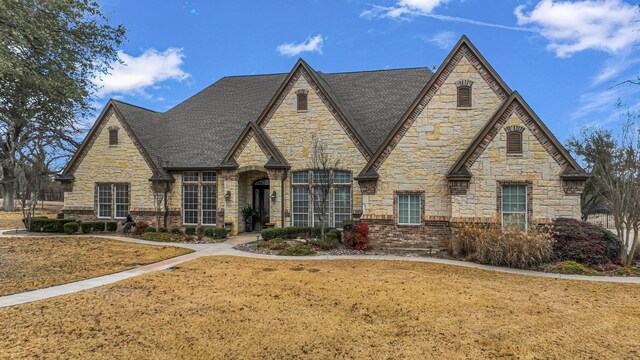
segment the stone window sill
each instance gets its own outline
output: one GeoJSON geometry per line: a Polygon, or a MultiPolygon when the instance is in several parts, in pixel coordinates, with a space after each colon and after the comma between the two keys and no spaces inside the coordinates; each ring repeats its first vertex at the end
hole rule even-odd
{"type": "Polygon", "coordinates": [[[523,156],[523,154],[519,153],[521,154],[507,154],[507,157],[522,158],[523,156]]]}
{"type": "Polygon", "coordinates": [[[472,107],[457,107],[458,110],[471,110],[474,108],[472,107]]]}
{"type": "Polygon", "coordinates": [[[298,113],[306,113],[309,111],[307,110],[297,110],[298,113]]]}

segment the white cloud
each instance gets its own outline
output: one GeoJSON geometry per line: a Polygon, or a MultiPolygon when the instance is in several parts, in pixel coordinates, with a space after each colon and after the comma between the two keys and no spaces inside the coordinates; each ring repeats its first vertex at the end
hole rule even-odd
{"type": "Polygon", "coordinates": [[[637,71],[637,66],[640,62],[640,58],[635,54],[625,54],[627,55],[613,56],[606,61],[604,67],[592,78],[592,86],[598,85],[605,82],[609,82],[611,85],[615,85],[615,82],[621,82],[620,75],[625,74],[623,75],[633,79],[636,74],[630,74],[625,71],[635,66],[637,71]]]}
{"type": "Polygon", "coordinates": [[[291,56],[289,57],[295,56],[303,52],[316,52],[322,55],[322,49],[324,40],[323,35],[319,34],[315,36],[307,38],[304,42],[296,44],[294,43],[288,43],[282,44],[277,47],[277,51],[282,55],[291,56]]]}
{"type": "Polygon", "coordinates": [[[514,12],[520,25],[534,25],[539,27],[539,33],[550,41],[548,49],[555,52],[558,57],[568,57],[577,52],[592,49],[615,53],[627,48],[639,39],[638,24],[633,21],[637,20],[636,5],[629,4],[619,0],[592,0],[566,1],[542,0],[529,12],[525,11],[525,5],[518,6],[514,12]]]}
{"type": "Polygon", "coordinates": [[[437,7],[450,1],[451,0],[399,0],[395,6],[388,7],[375,5],[361,13],[361,17],[401,18],[405,16],[412,16],[428,14],[432,12],[437,7]]]}
{"type": "Polygon", "coordinates": [[[640,91],[640,87],[636,86],[618,86],[599,91],[595,91],[582,94],[578,100],[578,106],[570,115],[570,119],[574,121],[580,120],[581,125],[586,120],[591,120],[595,123],[607,123],[616,118],[615,105],[620,101],[624,103],[637,101],[637,96],[640,91]]]}
{"type": "Polygon", "coordinates": [[[426,42],[432,44],[442,49],[446,50],[451,49],[456,42],[457,41],[457,37],[455,33],[448,31],[443,31],[435,34],[431,36],[425,36],[421,38],[426,42]]]}
{"type": "Polygon", "coordinates": [[[161,53],[154,49],[149,49],[145,51],[140,55],[136,57],[119,50],[118,54],[123,63],[115,62],[112,66],[113,68],[110,73],[94,80],[99,89],[96,95],[100,98],[115,94],[136,94],[147,95],[145,89],[149,87],[155,86],[159,83],[168,80],[172,80],[181,81],[187,79],[190,75],[180,68],[184,61],[184,56],[181,49],[177,48],[169,48],[161,53]]]}

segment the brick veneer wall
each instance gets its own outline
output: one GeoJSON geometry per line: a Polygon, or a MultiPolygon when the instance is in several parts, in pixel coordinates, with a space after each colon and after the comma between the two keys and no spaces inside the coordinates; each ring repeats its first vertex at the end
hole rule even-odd
{"type": "Polygon", "coordinates": [[[451,235],[451,225],[449,221],[445,220],[423,220],[420,225],[397,225],[392,218],[385,219],[383,218],[374,219],[370,218],[363,218],[362,221],[369,225],[369,232],[370,244],[374,249],[415,248],[423,248],[446,249],[451,235]]]}

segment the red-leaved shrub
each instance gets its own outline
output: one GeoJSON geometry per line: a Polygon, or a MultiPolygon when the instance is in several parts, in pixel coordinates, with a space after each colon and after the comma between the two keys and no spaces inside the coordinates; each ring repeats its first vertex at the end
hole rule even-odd
{"type": "Polygon", "coordinates": [[[343,236],[344,242],[346,247],[358,250],[366,250],[369,246],[369,228],[367,224],[362,222],[357,222],[347,227],[343,231],[343,236]]]}
{"type": "Polygon", "coordinates": [[[149,223],[145,221],[141,221],[137,222],[133,231],[133,235],[141,235],[144,233],[145,229],[149,227],[149,223]]]}
{"type": "Polygon", "coordinates": [[[554,258],[558,261],[574,261],[582,264],[589,265],[605,264],[619,261],[622,244],[613,233],[596,225],[574,219],[558,218],[550,226],[555,241],[553,246],[554,258]]]}

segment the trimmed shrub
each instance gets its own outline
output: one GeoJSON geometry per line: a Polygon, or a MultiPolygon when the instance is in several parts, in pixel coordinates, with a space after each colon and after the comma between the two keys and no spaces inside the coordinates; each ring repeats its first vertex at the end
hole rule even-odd
{"type": "Polygon", "coordinates": [[[186,227],[185,228],[185,234],[188,235],[196,235],[197,230],[195,226],[188,226],[186,227]]]}
{"type": "MultiPolygon", "coordinates": [[[[268,240],[276,238],[289,239],[303,238],[304,239],[316,239],[320,238],[321,231],[321,227],[285,227],[283,228],[277,228],[265,229],[261,231],[261,236],[264,240],[268,240]]],[[[325,232],[327,233],[333,228],[325,228],[325,232]]]]}
{"type": "Polygon", "coordinates": [[[57,213],[56,218],[57,219],[64,219],[64,213],[57,213]]]}
{"type": "Polygon", "coordinates": [[[551,234],[545,229],[532,229],[526,232],[518,230],[504,230],[497,226],[469,224],[461,225],[458,235],[458,245],[459,253],[465,253],[470,258],[481,263],[493,265],[527,269],[536,267],[551,260],[553,240],[551,234]]]}
{"type": "Polygon", "coordinates": [[[223,228],[213,227],[211,228],[205,228],[204,231],[204,235],[211,238],[218,239],[223,239],[227,237],[227,230],[223,228]]]}
{"type": "Polygon", "coordinates": [[[159,233],[168,233],[168,229],[165,227],[159,227],[158,230],[159,233]]]}
{"type": "Polygon", "coordinates": [[[155,233],[157,232],[155,228],[153,227],[147,227],[142,231],[145,233],[155,233]]]}
{"type": "Polygon", "coordinates": [[[619,262],[622,245],[616,236],[611,232],[596,225],[573,219],[559,218],[554,220],[550,227],[552,231],[555,242],[553,247],[554,259],[558,261],[574,261],[582,264],[589,265],[605,264],[611,262],[619,262]]]}
{"type": "Polygon", "coordinates": [[[87,234],[88,233],[99,231],[104,231],[105,229],[105,222],[84,222],[80,224],[80,227],[83,233],[87,234]]]}
{"type": "Polygon", "coordinates": [[[149,227],[149,223],[145,221],[140,221],[136,223],[136,224],[133,231],[133,235],[138,235],[136,236],[142,235],[145,231],[145,229],[149,227]]]}
{"type": "Polygon", "coordinates": [[[271,239],[273,240],[269,240],[257,243],[257,248],[261,249],[274,250],[281,250],[285,249],[289,247],[288,243],[282,239],[271,239]]]}
{"type": "Polygon", "coordinates": [[[549,270],[554,273],[566,274],[589,275],[594,275],[594,272],[583,265],[574,261],[562,261],[564,262],[559,262],[553,265],[549,270]]]}
{"type": "Polygon", "coordinates": [[[342,234],[340,230],[334,229],[330,229],[326,234],[326,239],[329,240],[334,240],[338,242],[341,242],[342,240],[342,234]]]}
{"type": "Polygon", "coordinates": [[[361,250],[366,250],[369,246],[369,228],[367,224],[362,222],[356,222],[349,226],[350,230],[344,229],[342,234],[344,240],[345,246],[352,249],[361,250]]]}
{"type": "Polygon", "coordinates": [[[276,238],[276,229],[265,229],[261,231],[261,235],[262,239],[266,240],[270,240],[276,238]]]}
{"type": "Polygon", "coordinates": [[[308,255],[315,254],[315,252],[312,248],[307,245],[301,244],[297,244],[292,246],[291,246],[284,249],[279,252],[278,255],[285,256],[304,256],[308,255]]]}
{"type": "Polygon", "coordinates": [[[73,234],[78,232],[80,227],[78,223],[76,222],[68,222],[70,223],[65,223],[63,226],[64,232],[67,234],[73,234]]]}
{"type": "MultiPolygon", "coordinates": [[[[64,233],[64,224],[76,221],[72,219],[51,219],[44,217],[32,217],[30,226],[28,230],[32,232],[58,233],[64,233]]],[[[26,227],[26,219],[23,219],[23,223],[24,223],[26,227]]]]}
{"type": "Polygon", "coordinates": [[[332,238],[331,239],[328,233],[327,236],[325,240],[324,241],[320,239],[315,240],[311,240],[309,243],[313,246],[314,246],[322,250],[330,250],[338,248],[340,244],[338,240],[335,238],[335,234],[334,237],[332,238]]]}
{"type": "Polygon", "coordinates": [[[179,227],[174,227],[171,229],[171,233],[174,234],[178,235],[179,234],[183,234],[183,232],[181,228],[179,227]]]}
{"type": "Polygon", "coordinates": [[[116,222],[106,222],[106,231],[110,232],[114,232],[117,231],[118,225],[118,223],[116,222]]]}

